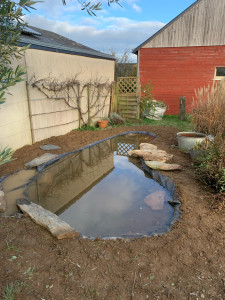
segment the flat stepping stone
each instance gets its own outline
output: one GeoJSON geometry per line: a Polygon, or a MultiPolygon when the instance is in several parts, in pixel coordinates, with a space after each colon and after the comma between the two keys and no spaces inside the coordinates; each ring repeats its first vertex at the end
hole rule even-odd
{"type": "Polygon", "coordinates": [[[40,149],[47,151],[51,150],[55,150],[60,149],[62,148],[56,145],[51,144],[48,144],[40,146],[40,149]]]}
{"type": "Polygon", "coordinates": [[[46,153],[42,155],[41,156],[36,158],[29,162],[25,164],[25,167],[29,168],[30,167],[37,167],[54,159],[58,157],[58,155],[56,154],[46,153]]]}
{"type": "Polygon", "coordinates": [[[5,212],[6,208],[6,206],[4,192],[0,190],[0,212],[5,212]]]}
{"type": "Polygon", "coordinates": [[[18,200],[17,201],[17,205],[26,216],[28,215],[35,223],[44,227],[55,237],[58,239],[71,238],[75,237],[79,237],[80,235],[78,232],[67,223],[62,220],[56,215],[40,206],[25,199],[20,199],[18,200]]]}
{"type": "Polygon", "coordinates": [[[145,164],[152,169],[157,170],[165,170],[163,171],[172,170],[182,170],[182,166],[177,164],[168,164],[163,162],[157,161],[145,161],[145,164]]]}

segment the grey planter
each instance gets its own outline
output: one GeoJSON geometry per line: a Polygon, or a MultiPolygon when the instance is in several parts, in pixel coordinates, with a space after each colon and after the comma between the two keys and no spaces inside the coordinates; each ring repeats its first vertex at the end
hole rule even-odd
{"type": "Polygon", "coordinates": [[[205,139],[208,136],[206,135],[201,133],[193,132],[180,132],[176,134],[178,135],[177,136],[178,144],[179,149],[186,151],[188,151],[194,148],[197,144],[201,144],[205,139]]]}

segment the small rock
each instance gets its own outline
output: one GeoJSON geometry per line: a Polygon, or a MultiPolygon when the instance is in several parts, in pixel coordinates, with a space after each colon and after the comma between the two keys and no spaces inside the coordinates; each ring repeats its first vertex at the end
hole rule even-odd
{"type": "Polygon", "coordinates": [[[62,220],[56,215],[40,206],[25,199],[20,199],[16,201],[18,206],[24,214],[29,216],[35,223],[44,227],[54,236],[58,239],[71,238],[80,236],[78,232],[68,224],[62,220]]]}
{"type": "Polygon", "coordinates": [[[29,162],[25,164],[25,167],[29,168],[30,167],[36,167],[48,162],[58,157],[58,155],[49,153],[46,153],[42,155],[41,156],[36,158],[29,162]]]}
{"type": "Polygon", "coordinates": [[[140,150],[157,150],[157,146],[149,143],[141,143],[139,146],[140,150]]]}
{"type": "Polygon", "coordinates": [[[152,169],[157,170],[166,170],[164,171],[171,170],[182,170],[182,166],[177,164],[168,164],[163,162],[157,161],[145,161],[145,164],[152,169]]]}
{"type": "Polygon", "coordinates": [[[48,151],[49,150],[53,150],[60,149],[62,148],[56,145],[49,144],[45,144],[45,145],[40,146],[40,149],[48,151]]]}
{"type": "Polygon", "coordinates": [[[5,201],[4,192],[0,190],[0,212],[5,212],[6,206],[5,201]]]}

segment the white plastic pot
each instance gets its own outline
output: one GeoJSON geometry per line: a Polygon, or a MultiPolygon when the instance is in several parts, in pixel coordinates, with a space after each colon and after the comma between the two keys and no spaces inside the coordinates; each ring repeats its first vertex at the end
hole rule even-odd
{"type": "Polygon", "coordinates": [[[149,112],[146,116],[146,118],[153,120],[160,120],[162,119],[167,108],[168,107],[161,107],[155,106],[152,110],[151,108],[149,112]]]}

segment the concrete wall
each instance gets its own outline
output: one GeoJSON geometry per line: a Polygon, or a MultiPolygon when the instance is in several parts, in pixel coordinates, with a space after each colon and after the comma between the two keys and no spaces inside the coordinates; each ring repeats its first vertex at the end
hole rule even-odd
{"type": "MultiPolygon", "coordinates": [[[[10,94],[6,94],[6,99],[5,103],[0,105],[0,122],[1,126],[0,135],[0,149],[8,146],[14,149],[19,148],[27,144],[31,144],[32,142],[30,124],[28,104],[27,98],[26,85],[25,81],[17,84],[9,89],[10,94]]],[[[18,62],[14,62],[15,67],[18,63],[22,65],[24,64],[24,57],[18,62]]]]}
{"type": "MultiPolygon", "coordinates": [[[[71,108],[62,99],[57,101],[49,99],[39,91],[31,86],[32,78],[41,79],[50,77],[62,81],[76,77],[81,83],[81,91],[83,85],[89,82],[97,80],[103,84],[107,80],[110,84],[114,79],[114,61],[86,57],[52,52],[30,49],[26,53],[25,57],[27,66],[29,66],[27,73],[28,75],[30,102],[34,140],[35,142],[52,136],[56,136],[64,134],[79,126],[79,121],[78,111],[71,108]]],[[[81,106],[85,112],[87,109],[87,89],[83,91],[81,99],[81,106]]],[[[96,116],[93,121],[96,121],[98,118],[107,116],[109,111],[110,96],[108,98],[104,112],[100,115],[96,116]]],[[[84,119],[87,120],[87,114],[84,119]]],[[[92,109],[94,112],[95,108],[92,109]]]]}
{"type": "MultiPolygon", "coordinates": [[[[0,106],[0,118],[1,122],[0,141],[0,147],[9,146],[16,149],[28,144],[35,142],[51,137],[65,134],[73,129],[78,128],[79,123],[78,111],[68,106],[63,99],[57,100],[48,99],[45,95],[31,85],[33,78],[42,79],[50,77],[62,81],[76,77],[82,84],[97,80],[102,83],[106,81],[110,83],[114,80],[114,61],[66,54],[39,50],[29,49],[21,61],[22,64],[28,67],[26,77],[28,85],[26,90],[26,83],[25,81],[16,85],[9,90],[12,95],[7,95],[7,99],[5,103],[0,106]],[[29,116],[29,106],[30,108],[30,119],[29,116]]],[[[100,115],[95,116],[94,121],[101,117],[107,116],[109,111],[110,97],[107,97],[105,108],[100,115]]],[[[84,111],[87,106],[87,89],[82,96],[81,101],[81,105],[84,111]]],[[[93,115],[96,108],[92,108],[92,115],[93,115]]],[[[87,114],[84,119],[87,120],[87,114]]],[[[99,101],[102,101],[101,96],[99,101]]]]}

